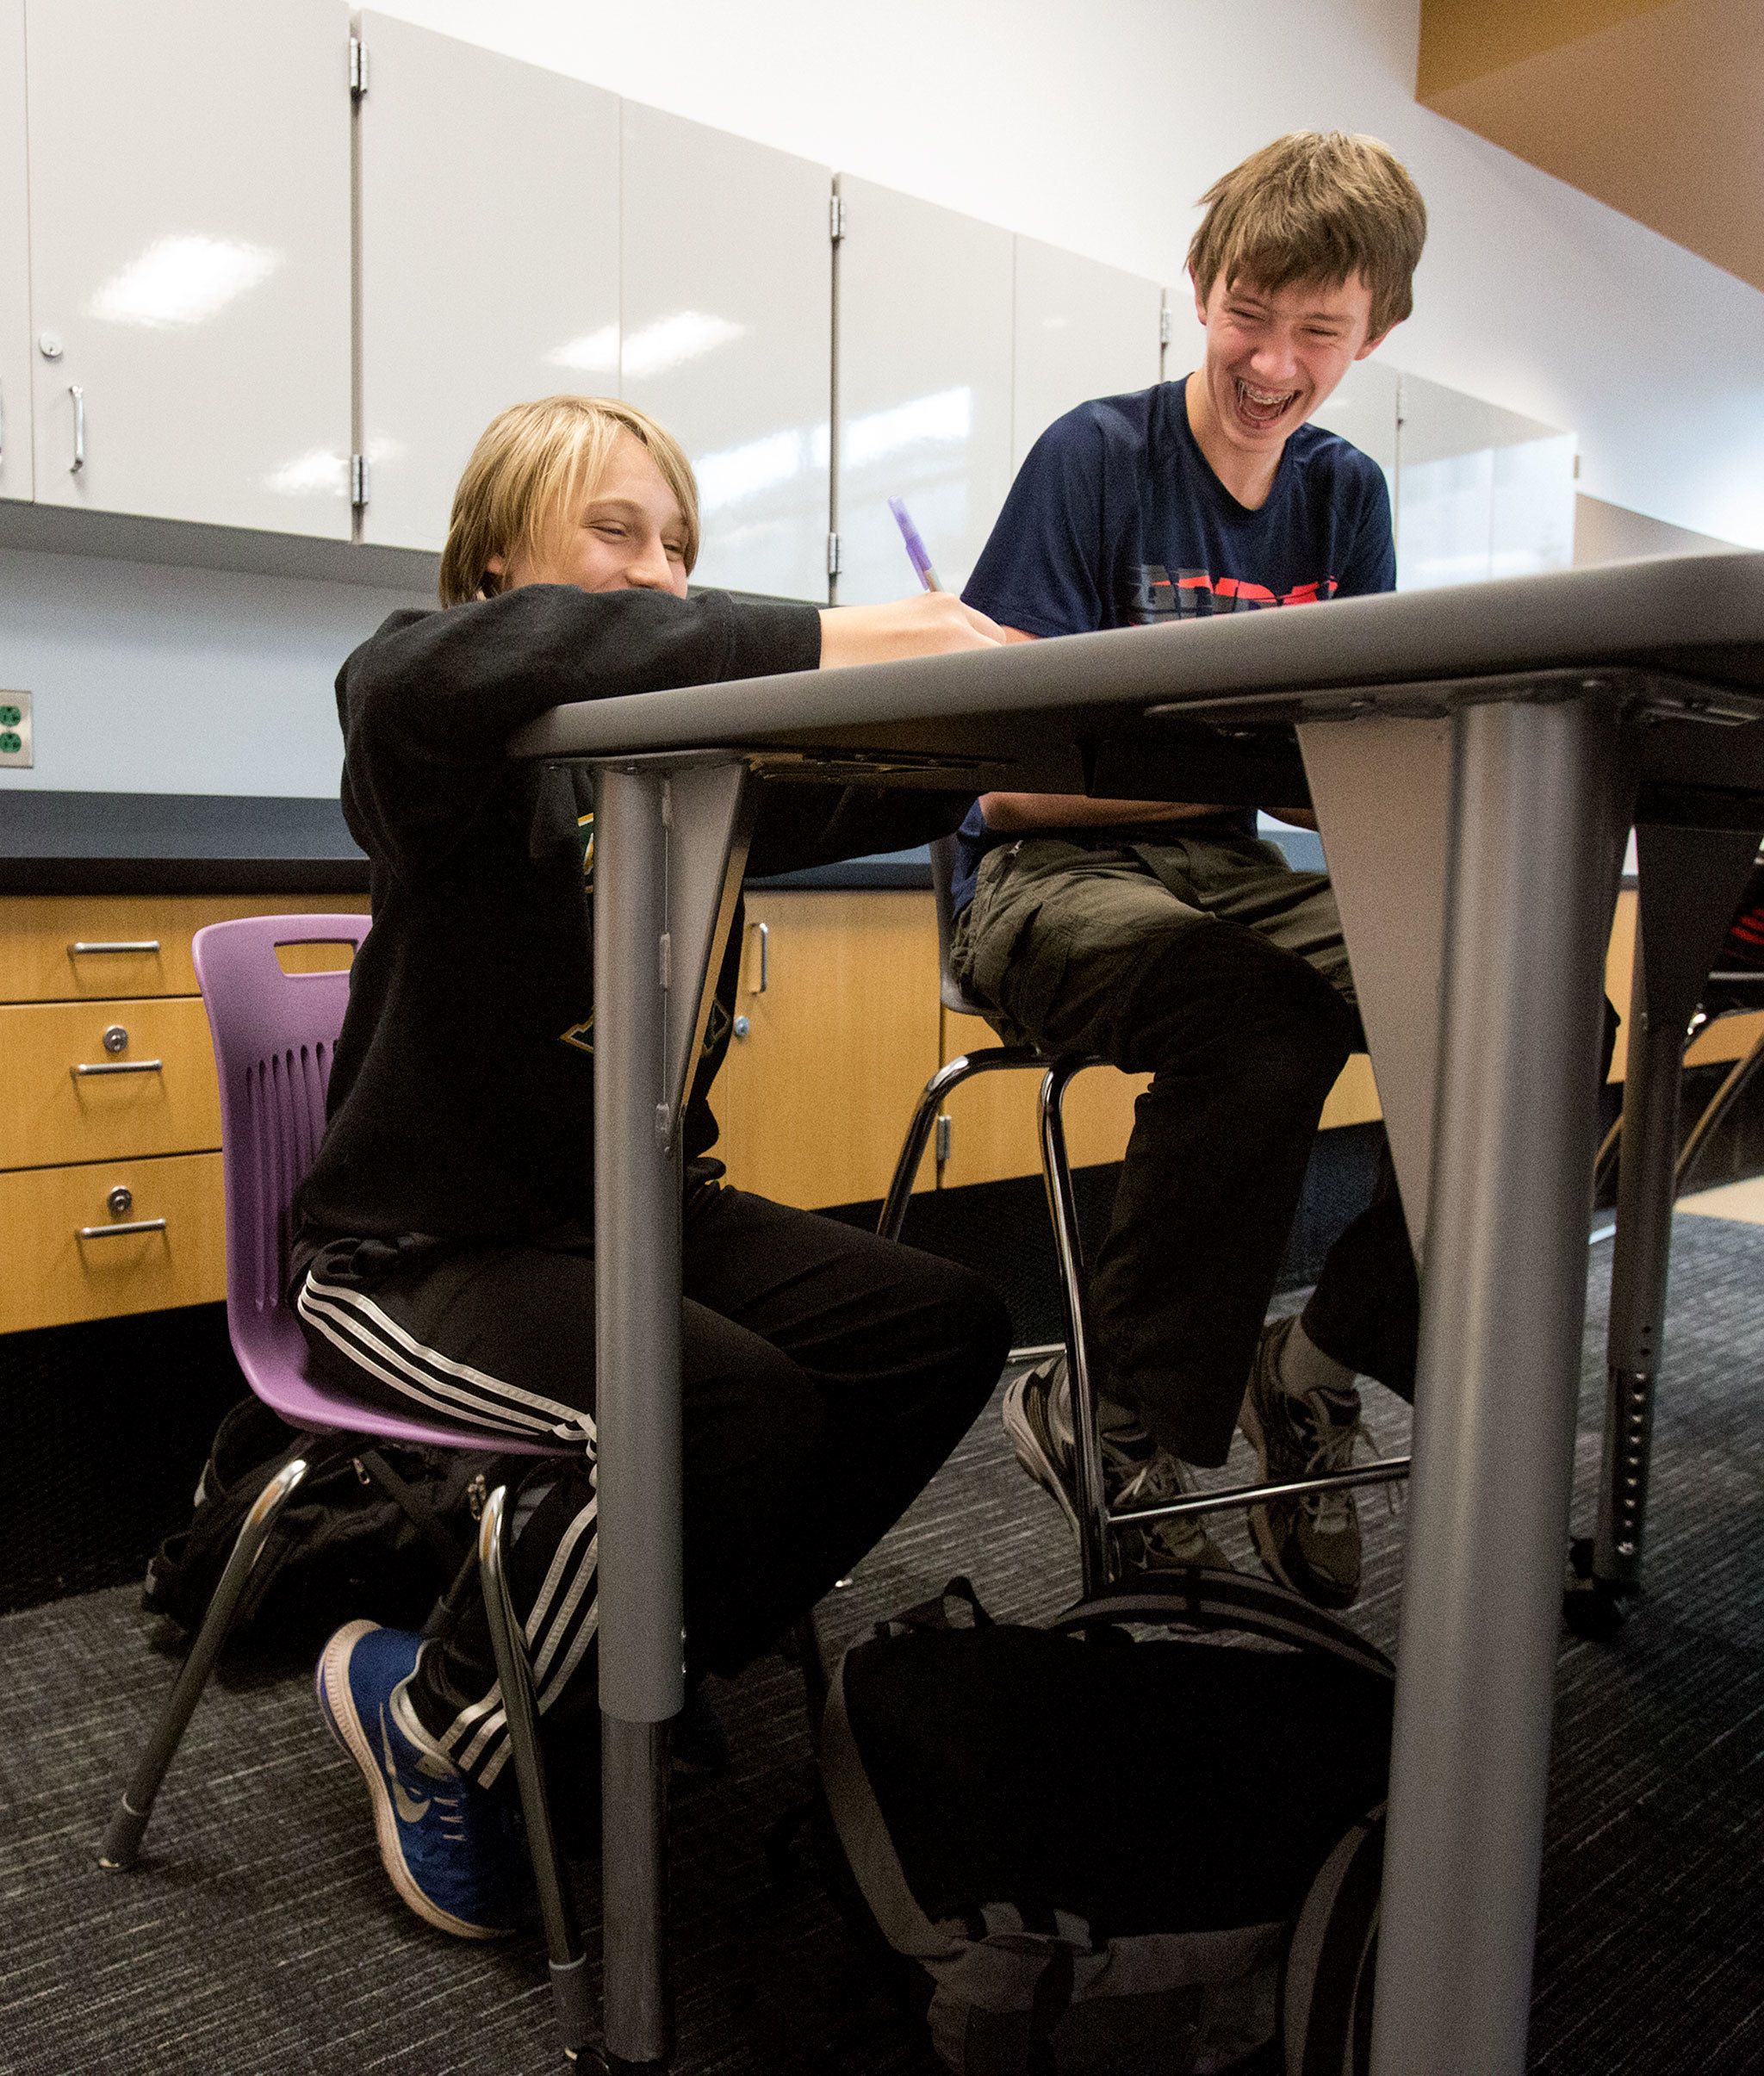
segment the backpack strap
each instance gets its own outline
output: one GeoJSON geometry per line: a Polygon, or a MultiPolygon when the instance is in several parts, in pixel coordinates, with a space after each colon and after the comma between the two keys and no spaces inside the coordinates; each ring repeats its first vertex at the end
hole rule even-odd
{"type": "Polygon", "coordinates": [[[1370,2067],[1370,2032],[1382,1881],[1386,1808],[1381,1805],[1346,1832],[1316,1874],[1301,1907],[1288,1949],[1280,1996],[1285,2076],[1364,2076],[1370,2067]]]}
{"type": "Polygon", "coordinates": [[[995,1626],[994,1619],[984,1608],[971,1580],[964,1574],[951,1579],[940,1594],[875,1625],[873,1634],[876,1638],[897,1637],[912,1632],[947,1632],[958,1626],[983,1630],[995,1626]],[[952,1603],[967,1608],[970,1619],[960,1625],[950,1619],[952,1603]]]}
{"type": "Polygon", "coordinates": [[[433,1552],[449,1577],[456,1576],[474,1549],[474,1544],[462,1540],[444,1524],[423,1492],[396,1472],[383,1454],[371,1448],[362,1448],[351,1458],[363,1479],[377,1487],[398,1508],[433,1552]]]}
{"type": "Polygon", "coordinates": [[[1065,1632],[1099,1624],[1161,1624],[1206,1631],[1237,1630],[1270,1640],[1329,1654],[1388,1678],[1395,1676],[1393,1661],[1349,1626],[1288,1589],[1250,1574],[1196,1567],[1160,1576],[1155,1586],[1138,1580],[1077,1604],[1050,1625],[1065,1632]]]}

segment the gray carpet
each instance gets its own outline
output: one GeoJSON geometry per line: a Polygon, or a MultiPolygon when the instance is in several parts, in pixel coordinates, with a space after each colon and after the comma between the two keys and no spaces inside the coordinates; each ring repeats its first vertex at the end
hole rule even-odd
{"type": "MultiPolygon", "coordinates": [[[[64,1601],[0,1619],[9,1703],[0,1774],[0,2068],[20,2076],[521,2076],[557,2067],[537,1942],[472,1948],[428,1932],[401,1910],[377,1869],[359,1781],[320,1731],[303,1675],[232,1675],[207,1697],[160,1803],[145,1862],[132,1877],[103,1876],[90,1861],[107,1809],[171,1674],[127,1589],[64,1601]]],[[[1736,2076],[1764,2068],[1764,1544],[1755,1542],[1764,1474],[1764,1228],[1679,1220],[1666,1391],[1660,1411],[1649,1591],[1614,1646],[1564,1641],[1531,2065],[1549,2076],[1736,2076]]],[[[774,1874],[763,1849],[773,1822],[802,1796],[808,1759],[794,1678],[772,1660],[717,1693],[736,1754],[728,1776],[683,1786],[675,1802],[675,1917],[681,2076],[931,2076],[936,2067],[836,1919],[803,1850],[774,1874]]],[[[1070,1545],[1055,1509],[1025,1484],[989,1417],[907,1520],[823,1611],[835,1641],[966,1569],[998,1615],[1029,1619],[1054,1612],[1073,1586],[1070,1545]]],[[[1362,1503],[1370,1536],[1367,1590],[1356,1619],[1381,1644],[1394,1640],[1402,1523],[1376,1493],[1362,1503]]],[[[1593,1257],[1579,1467],[1579,1521],[1587,1525],[1596,1471],[1607,1247],[1593,1257]]],[[[1376,1389],[1369,1408],[1383,1446],[1401,1445],[1407,1416],[1376,1389]]],[[[580,1884],[591,1941],[598,1942],[593,1868],[580,1884]]],[[[1226,1538],[1245,1563],[1248,1545],[1235,1526],[1226,1538]]]]}

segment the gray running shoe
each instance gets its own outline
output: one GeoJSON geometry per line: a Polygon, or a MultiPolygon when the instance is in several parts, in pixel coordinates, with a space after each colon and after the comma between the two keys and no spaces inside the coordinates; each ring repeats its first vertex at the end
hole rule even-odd
{"type": "MultiPolygon", "coordinates": [[[[1066,1358],[1061,1353],[1025,1373],[1007,1387],[1003,1407],[1003,1424],[1020,1466],[1059,1504],[1078,1538],[1076,1451],[1066,1358]]],[[[1105,1488],[1111,1505],[1167,1501],[1193,1489],[1186,1468],[1135,1424],[1102,1426],[1102,1435],[1105,1488]]],[[[1132,1576],[1196,1566],[1233,1569],[1230,1559],[1208,1532],[1202,1516],[1189,1515],[1158,1521],[1146,1528],[1122,1528],[1115,1537],[1120,1573],[1132,1576]]]]}
{"type": "MultiPolygon", "coordinates": [[[[1370,1440],[1362,1424],[1359,1392],[1317,1389],[1303,1395],[1287,1394],[1278,1383],[1278,1358],[1294,1321],[1286,1317],[1264,1327],[1239,1423],[1257,1453],[1259,1482],[1279,1482],[1351,1468],[1357,1443],[1370,1440]]],[[[1359,1595],[1362,1568],[1361,1530],[1352,1490],[1338,1489],[1250,1507],[1249,1526],[1263,1566],[1276,1581],[1324,1607],[1345,1608],[1359,1595]]]]}

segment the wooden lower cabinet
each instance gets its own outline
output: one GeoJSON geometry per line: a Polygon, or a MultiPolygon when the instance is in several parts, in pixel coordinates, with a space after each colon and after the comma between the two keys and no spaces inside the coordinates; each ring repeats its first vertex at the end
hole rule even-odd
{"type": "MultiPolygon", "coordinates": [[[[361,913],[366,897],[204,894],[16,897],[0,907],[0,1318],[3,1333],[214,1301],[226,1294],[218,1097],[210,1042],[189,948],[194,933],[212,922],[253,914],[361,913]]],[[[334,950],[298,948],[298,965],[335,963],[334,950]]]]}
{"type": "Polygon", "coordinates": [[[0,1080],[8,1097],[0,1112],[0,1170],[68,1164],[109,1156],[128,1157],[219,1148],[219,1108],[208,1029],[201,998],[190,996],[96,1002],[16,1004],[0,1006],[0,1080]]]}
{"type": "Polygon", "coordinates": [[[13,1332],[218,1300],[226,1295],[220,1155],[208,1153],[138,1160],[113,1160],[0,1174],[0,1332],[13,1332]],[[133,1233],[121,1228],[162,1221],[164,1228],[133,1233]]]}
{"type": "MultiPolygon", "coordinates": [[[[938,1063],[940,1004],[935,917],[929,892],[804,891],[750,893],[736,1005],[737,1029],[711,1099],[723,1131],[717,1149],[734,1183],[779,1202],[804,1207],[866,1201],[885,1194],[914,1103],[938,1063]]],[[[935,1179],[928,1157],[919,1186],[935,1179]]]]}

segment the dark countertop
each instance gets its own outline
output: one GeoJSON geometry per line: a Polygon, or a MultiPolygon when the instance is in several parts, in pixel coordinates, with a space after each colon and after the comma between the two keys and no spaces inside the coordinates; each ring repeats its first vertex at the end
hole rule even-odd
{"type": "MultiPolygon", "coordinates": [[[[0,892],[18,894],[223,892],[363,893],[368,888],[368,863],[347,832],[338,802],[329,798],[103,793],[11,788],[0,790],[0,892]]],[[[858,860],[751,884],[780,888],[929,890],[929,855],[922,848],[885,857],[858,860]]]]}

